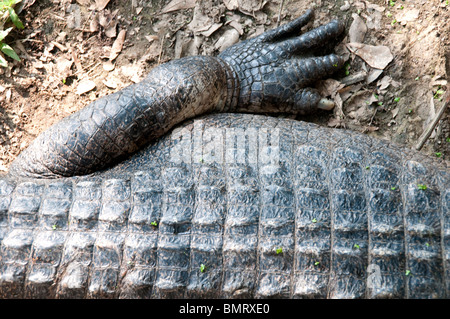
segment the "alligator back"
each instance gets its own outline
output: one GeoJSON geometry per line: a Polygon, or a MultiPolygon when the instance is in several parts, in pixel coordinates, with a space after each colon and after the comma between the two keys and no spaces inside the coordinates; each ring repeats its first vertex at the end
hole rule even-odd
{"type": "Polygon", "coordinates": [[[45,180],[3,176],[0,180],[0,298],[256,298],[265,297],[292,298],[446,298],[450,296],[450,170],[416,152],[353,132],[324,128],[298,121],[256,115],[218,114],[188,122],[119,165],[88,176],[45,180]]]}

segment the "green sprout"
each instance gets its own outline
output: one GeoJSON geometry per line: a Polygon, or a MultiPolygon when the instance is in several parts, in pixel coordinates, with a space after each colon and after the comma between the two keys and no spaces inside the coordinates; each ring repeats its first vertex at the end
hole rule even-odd
{"type": "Polygon", "coordinates": [[[438,99],[440,101],[442,100],[442,96],[445,92],[444,90],[440,89],[438,89],[434,95],[433,97],[434,99],[438,99]]]}
{"type": "Polygon", "coordinates": [[[282,247],[280,247],[276,249],[276,253],[277,255],[282,253],[283,251],[282,247]]]}
{"type": "Polygon", "coordinates": [[[392,7],[395,6],[395,1],[391,0],[389,1],[389,5],[392,7]]]}
{"type": "Polygon", "coordinates": [[[390,189],[394,191],[395,189],[396,191],[396,186],[392,186],[390,189]]]}
{"type": "Polygon", "coordinates": [[[424,184],[417,184],[418,189],[422,190],[426,190],[427,188],[428,187],[424,184]]]}
{"type": "Polygon", "coordinates": [[[16,52],[7,44],[2,42],[14,27],[3,30],[3,24],[7,21],[8,17],[18,29],[23,29],[24,27],[17,14],[13,8],[15,4],[21,2],[21,0],[0,0],[0,53],[0,66],[7,67],[8,63],[3,54],[4,54],[17,61],[20,61],[20,59],[16,52]]]}
{"type": "Polygon", "coordinates": [[[366,166],[365,169],[368,170],[370,169],[370,166],[366,166]]]}
{"type": "Polygon", "coordinates": [[[394,100],[394,102],[399,102],[400,101],[400,97],[396,97],[394,100]]]}
{"type": "Polygon", "coordinates": [[[442,153],[441,152],[437,152],[435,153],[436,157],[441,157],[442,155],[442,153]]]}
{"type": "Polygon", "coordinates": [[[447,137],[446,139],[447,140],[445,141],[450,143],[450,137],[447,137]]]}
{"type": "Polygon", "coordinates": [[[312,221],[312,223],[317,223],[317,219],[315,218],[313,218],[312,221]]]}
{"type": "Polygon", "coordinates": [[[355,243],[353,247],[353,249],[357,250],[361,248],[360,247],[359,245],[355,243]]]}
{"type": "Polygon", "coordinates": [[[345,74],[347,77],[350,73],[349,68],[350,70],[350,65],[351,64],[347,63],[345,65],[345,74]]]}
{"type": "Polygon", "coordinates": [[[159,224],[155,221],[152,221],[151,224],[152,226],[157,227],[158,225],[159,224]]]}
{"type": "Polygon", "coordinates": [[[415,79],[415,81],[418,81],[420,78],[418,75],[415,79]]]}
{"type": "Polygon", "coordinates": [[[51,226],[52,230],[56,230],[58,226],[55,224],[51,226]]]}
{"type": "Polygon", "coordinates": [[[396,18],[395,20],[394,18],[391,22],[391,25],[394,26],[397,22],[396,18]]]}
{"type": "Polygon", "coordinates": [[[203,264],[201,264],[200,267],[200,272],[203,273],[206,271],[206,266],[203,264]]]}
{"type": "Polygon", "coordinates": [[[406,276],[408,276],[412,273],[411,272],[410,270],[406,270],[405,273],[406,276]]]}
{"type": "Polygon", "coordinates": [[[317,261],[313,264],[316,266],[317,266],[321,263],[318,261],[317,261]]]}

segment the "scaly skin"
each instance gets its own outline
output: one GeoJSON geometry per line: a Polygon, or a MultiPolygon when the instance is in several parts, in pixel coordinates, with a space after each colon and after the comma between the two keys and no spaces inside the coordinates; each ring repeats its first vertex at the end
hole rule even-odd
{"type": "Polygon", "coordinates": [[[406,149],[353,132],[331,129],[293,120],[246,114],[216,114],[185,123],[170,135],[158,138],[179,122],[206,112],[310,112],[322,105],[317,92],[307,87],[312,82],[342,66],[342,59],[334,55],[318,58],[312,57],[312,52],[341,33],[342,24],[334,22],[299,36],[297,31],[313,17],[311,11],[292,23],[236,45],[216,57],[192,57],[171,62],[154,69],[144,81],[101,99],[49,129],[15,162],[9,175],[0,175],[0,298],[265,298],[448,298],[450,293],[450,171],[432,159],[406,149]],[[85,176],[63,177],[59,176],[87,174],[133,152],[151,141],[150,145],[120,164],[85,176]],[[417,188],[418,183],[426,185],[426,189],[417,188]]]}
{"type": "Polygon", "coordinates": [[[297,114],[310,113],[320,106],[320,97],[317,91],[308,87],[311,83],[338,70],[344,63],[342,58],[333,54],[322,57],[314,57],[312,52],[338,37],[344,30],[343,24],[335,21],[298,36],[299,30],[313,18],[313,11],[308,11],[304,15],[288,24],[267,32],[255,38],[237,44],[227,49],[216,58],[207,56],[187,57],[161,65],[152,70],[144,80],[115,93],[101,98],[56,124],[40,135],[11,165],[10,174],[41,178],[53,178],[88,174],[111,165],[160,137],[182,121],[210,112],[249,112],[253,113],[286,112],[297,114]]]}
{"type": "Polygon", "coordinates": [[[213,114],[183,123],[180,127],[122,163],[105,171],[86,176],[55,179],[37,179],[0,176],[0,298],[329,298],[448,298],[450,294],[450,170],[440,165],[434,159],[356,132],[332,129],[294,120],[249,114],[213,114]],[[418,189],[417,184],[425,184],[427,189],[418,189]]]}

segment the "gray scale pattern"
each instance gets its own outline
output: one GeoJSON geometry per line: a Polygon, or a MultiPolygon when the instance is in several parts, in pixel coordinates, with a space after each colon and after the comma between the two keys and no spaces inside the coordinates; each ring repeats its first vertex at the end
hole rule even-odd
{"type": "Polygon", "coordinates": [[[449,267],[450,255],[450,171],[429,158],[407,149],[344,130],[333,130],[293,120],[254,115],[221,114],[208,116],[187,123],[126,161],[110,169],[87,176],[47,180],[1,176],[0,181],[0,298],[273,298],[448,298],[450,291],[449,267]],[[427,184],[427,190],[418,189],[417,184],[427,184]]]}

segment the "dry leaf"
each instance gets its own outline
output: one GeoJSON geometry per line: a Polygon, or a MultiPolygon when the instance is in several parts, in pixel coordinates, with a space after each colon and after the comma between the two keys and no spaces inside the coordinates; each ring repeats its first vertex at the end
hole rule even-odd
{"type": "Polygon", "coordinates": [[[392,78],[386,75],[382,79],[377,82],[378,90],[382,91],[383,90],[384,90],[390,86],[392,81],[392,78]]]}
{"type": "Polygon", "coordinates": [[[357,55],[363,59],[369,66],[379,69],[383,69],[393,60],[393,56],[390,50],[387,46],[374,46],[365,44],[357,43],[348,43],[347,46],[351,52],[357,55]]]}
{"type": "Polygon", "coordinates": [[[98,11],[99,9],[99,11],[104,9],[110,1],[111,0],[96,0],[95,3],[96,1],[96,7],[98,11]]]}
{"type": "Polygon", "coordinates": [[[71,68],[73,64],[73,60],[69,60],[63,57],[60,57],[56,59],[56,69],[59,75],[64,79],[68,77],[72,74],[71,68]]]}
{"type": "Polygon", "coordinates": [[[345,123],[342,119],[338,118],[332,118],[328,121],[327,125],[328,127],[332,127],[336,128],[341,127],[345,127],[345,123]]]}
{"type": "Polygon", "coordinates": [[[232,45],[238,42],[239,40],[239,34],[237,30],[233,28],[231,28],[224,32],[224,33],[217,41],[215,45],[215,49],[217,49],[221,52],[232,45]]]}
{"type": "Polygon", "coordinates": [[[208,37],[210,36],[216,31],[224,24],[221,23],[214,23],[209,29],[203,32],[200,33],[206,37],[208,37]]]}
{"type": "Polygon", "coordinates": [[[103,69],[108,72],[112,71],[113,69],[114,71],[115,65],[111,62],[113,61],[109,60],[103,63],[103,69]]]}
{"type": "Polygon", "coordinates": [[[363,43],[364,38],[367,31],[367,27],[364,22],[359,15],[355,14],[352,14],[353,19],[354,19],[349,29],[349,42],[352,42],[363,43]]]}
{"type": "Polygon", "coordinates": [[[160,38],[156,35],[146,35],[145,38],[150,42],[148,43],[152,43],[154,41],[159,39],[160,38]]]}
{"type": "Polygon", "coordinates": [[[76,0],[76,2],[83,6],[87,7],[90,6],[90,0],[76,0]]]}
{"type": "Polygon", "coordinates": [[[241,24],[238,22],[234,20],[233,20],[229,22],[229,25],[236,29],[239,33],[241,35],[243,35],[244,31],[244,30],[241,24]]]}
{"type": "Polygon", "coordinates": [[[369,84],[376,80],[381,74],[382,74],[383,70],[373,68],[369,73],[366,79],[366,84],[369,84]]]}
{"type": "Polygon", "coordinates": [[[111,89],[116,89],[118,85],[117,86],[117,82],[111,79],[107,79],[102,81],[105,86],[111,89]]]}
{"type": "Polygon", "coordinates": [[[175,11],[180,10],[194,8],[196,4],[196,0],[173,0],[165,7],[161,10],[161,13],[166,13],[175,11]]]}
{"type": "Polygon", "coordinates": [[[385,8],[381,6],[374,4],[368,1],[364,1],[367,7],[367,8],[375,10],[379,12],[384,12],[385,10],[385,8]]]}
{"type": "Polygon", "coordinates": [[[397,14],[396,15],[396,20],[402,24],[403,25],[404,25],[408,22],[412,22],[418,19],[420,11],[419,9],[412,9],[410,10],[403,10],[397,14]]]}
{"type": "Polygon", "coordinates": [[[110,61],[113,61],[118,56],[121,51],[123,47],[123,44],[125,40],[126,34],[126,30],[121,30],[118,35],[112,46],[109,58],[110,61]]]}
{"type": "Polygon", "coordinates": [[[96,83],[90,80],[86,79],[84,80],[82,80],[78,85],[75,93],[79,95],[83,94],[92,90],[96,87],[96,83]]]}
{"type": "Polygon", "coordinates": [[[350,9],[351,6],[348,1],[343,1],[345,2],[344,5],[343,4],[340,8],[341,11],[348,11],[346,10],[350,9]]]}
{"type": "Polygon", "coordinates": [[[331,96],[329,97],[334,98],[337,92],[345,86],[345,85],[341,83],[342,82],[332,79],[327,79],[319,82],[318,89],[321,96],[326,97],[331,96]]]}
{"type": "Polygon", "coordinates": [[[239,5],[238,0],[223,0],[223,2],[227,9],[231,11],[238,9],[239,5]]]}

